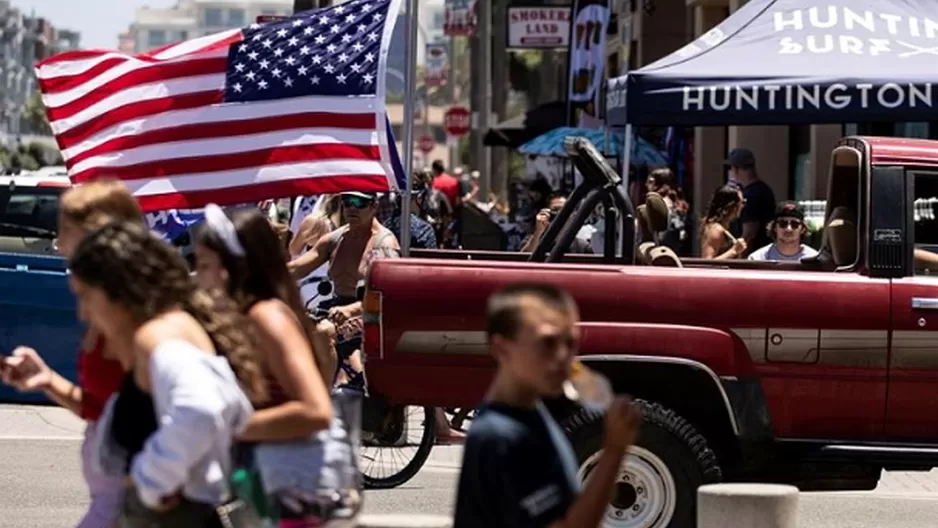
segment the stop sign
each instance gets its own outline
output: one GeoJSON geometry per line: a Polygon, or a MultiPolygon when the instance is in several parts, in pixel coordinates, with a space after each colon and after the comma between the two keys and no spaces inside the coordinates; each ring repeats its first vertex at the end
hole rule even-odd
{"type": "Polygon", "coordinates": [[[471,125],[471,115],[469,109],[457,106],[449,109],[444,116],[444,125],[448,134],[455,137],[460,137],[464,136],[469,132],[471,125]]]}
{"type": "Polygon", "coordinates": [[[431,152],[435,146],[435,141],[433,137],[428,135],[424,135],[419,138],[418,145],[419,149],[424,153],[427,154],[431,152]]]}

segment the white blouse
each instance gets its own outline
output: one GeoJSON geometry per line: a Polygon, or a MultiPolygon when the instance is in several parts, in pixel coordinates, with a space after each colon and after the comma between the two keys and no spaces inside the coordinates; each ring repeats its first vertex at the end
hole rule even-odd
{"type": "MultiPolygon", "coordinates": [[[[231,471],[231,455],[233,440],[244,428],[253,410],[226,359],[218,356],[210,356],[190,343],[178,339],[161,342],[151,355],[149,369],[152,396],[159,427],[147,440],[142,451],[134,457],[129,470],[142,503],[151,508],[157,507],[162,499],[181,490],[189,500],[218,505],[228,498],[227,478],[231,471]]],[[[102,472],[111,475],[123,468],[126,455],[110,438],[110,425],[115,395],[108,401],[95,444],[98,450],[96,460],[102,472]]]]}

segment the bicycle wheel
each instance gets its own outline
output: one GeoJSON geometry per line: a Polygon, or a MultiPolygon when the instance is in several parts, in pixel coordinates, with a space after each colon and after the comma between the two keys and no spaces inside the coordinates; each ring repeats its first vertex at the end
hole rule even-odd
{"type": "Polygon", "coordinates": [[[397,406],[388,409],[388,414],[377,432],[363,432],[359,466],[362,474],[365,489],[391,489],[402,485],[414,477],[426,462],[435,443],[436,416],[434,407],[397,406]],[[416,428],[423,428],[418,434],[413,434],[416,428]],[[403,461],[402,468],[396,465],[403,461]],[[418,416],[421,410],[424,416],[418,416]]]}

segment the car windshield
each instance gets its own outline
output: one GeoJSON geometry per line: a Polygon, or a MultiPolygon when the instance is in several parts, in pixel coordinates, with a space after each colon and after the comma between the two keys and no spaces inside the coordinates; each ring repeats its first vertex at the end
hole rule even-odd
{"type": "Polygon", "coordinates": [[[62,189],[51,187],[13,187],[0,188],[0,236],[5,237],[55,238],[59,200],[62,189]]]}

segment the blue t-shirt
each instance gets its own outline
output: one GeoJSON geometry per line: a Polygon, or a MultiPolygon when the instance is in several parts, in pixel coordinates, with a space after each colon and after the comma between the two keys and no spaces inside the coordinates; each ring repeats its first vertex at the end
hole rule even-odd
{"type": "Polygon", "coordinates": [[[562,430],[540,403],[536,410],[515,408],[502,404],[489,404],[481,408],[470,429],[465,445],[456,504],[454,528],[542,528],[564,517],[579,491],[576,457],[562,430]]]}
{"type": "Polygon", "coordinates": [[[802,243],[799,250],[796,254],[790,255],[785,255],[780,252],[774,242],[756,250],[749,255],[749,260],[766,261],[785,261],[800,262],[802,258],[815,257],[818,253],[816,250],[802,243]]]}
{"type": "MultiPolygon", "coordinates": [[[[411,238],[411,247],[417,249],[437,249],[438,245],[434,228],[426,221],[412,213],[410,226],[411,238]]],[[[401,214],[396,214],[384,221],[383,225],[387,228],[400,240],[401,236],[401,214]]]]}

